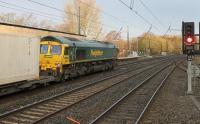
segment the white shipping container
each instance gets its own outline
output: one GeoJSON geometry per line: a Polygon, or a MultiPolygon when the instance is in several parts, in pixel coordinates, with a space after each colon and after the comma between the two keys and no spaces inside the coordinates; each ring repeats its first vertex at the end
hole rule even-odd
{"type": "Polygon", "coordinates": [[[39,37],[27,36],[21,36],[6,34],[0,34],[0,85],[4,85],[12,83],[26,80],[30,80],[39,79],[39,59],[40,39],[39,37]]]}

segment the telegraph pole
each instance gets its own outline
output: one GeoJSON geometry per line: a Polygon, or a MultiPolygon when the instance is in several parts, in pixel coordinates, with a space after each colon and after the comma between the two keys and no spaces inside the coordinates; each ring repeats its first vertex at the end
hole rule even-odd
{"type": "Polygon", "coordinates": [[[129,46],[129,41],[130,43],[129,38],[129,26],[127,26],[127,52],[128,50],[127,55],[129,55],[129,49],[130,51],[129,46]]]}
{"type": "Polygon", "coordinates": [[[185,49],[184,40],[185,40],[184,37],[185,28],[184,30],[185,26],[185,24],[182,20],[182,50],[181,50],[184,55],[185,53],[185,49]]]}
{"type": "Polygon", "coordinates": [[[79,4],[78,13],[78,34],[81,35],[81,23],[80,20],[81,22],[80,17],[80,6],[79,4]]]}
{"type": "Polygon", "coordinates": [[[102,31],[103,27],[103,26],[102,24],[101,28],[96,37],[95,40],[97,40],[99,36],[102,31]]]}
{"type": "Polygon", "coordinates": [[[139,36],[137,39],[137,55],[139,55],[139,36]]]}
{"type": "Polygon", "coordinates": [[[73,1],[74,5],[76,9],[77,17],[77,32],[80,36],[81,34],[81,20],[80,17],[81,19],[80,10],[80,4],[81,4],[79,0],[79,2],[73,1]]]}
{"type": "Polygon", "coordinates": [[[148,55],[146,54],[150,55],[150,38],[149,40],[148,36],[152,29],[152,25],[151,25],[148,30],[144,36],[145,44],[145,54],[148,55]]]}

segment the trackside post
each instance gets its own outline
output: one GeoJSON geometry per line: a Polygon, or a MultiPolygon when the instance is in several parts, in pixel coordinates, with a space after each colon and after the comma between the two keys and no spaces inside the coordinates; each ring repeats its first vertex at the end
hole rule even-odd
{"type": "Polygon", "coordinates": [[[187,94],[193,94],[192,87],[192,80],[193,76],[192,71],[192,57],[194,56],[195,52],[195,44],[196,42],[195,35],[194,22],[182,22],[182,46],[183,50],[182,48],[184,54],[187,54],[188,70],[187,68],[188,80],[188,85],[187,94]]]}
{"type": "Polygon", "coordinates": [[[192,56],[188,56],[187,58],[188,66],[187,72],[188,76],[188,87],[187,94],[193,94],[192,87],[192,76],[193,78],[192,73],[192,56]]]}

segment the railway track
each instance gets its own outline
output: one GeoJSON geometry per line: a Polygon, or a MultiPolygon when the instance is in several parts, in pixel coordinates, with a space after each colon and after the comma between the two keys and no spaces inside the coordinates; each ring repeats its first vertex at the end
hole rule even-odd
{"type": "Polygon", "coordinates": [[[159,90],[167,79],[171,73],[172,73],[176,66],[170,64],[162,68],[151,75],[147,78],[145,79],[135,87],[127,93],[116,102],[107,109],[97,117],[89,123],[92,124],[134,124],[132,123],[138,124],[141,119],[146,111],[148,107],[156,95],[159,91],[159,90]]]}
{"type": "MultiPolygon", "coordinates": [[[[119,71],[123,71],[123,68],[127,68],[126,67],[138,65],[138,63],[145,63],[145,60],[137,60],[133,62],[132,61],[134,60],[130,61],[132,60],[127,60],[127,63],[126,60],[123,60],[123,62],[119,62],[119,65],[112,71],[111,72],[109,75],[115,74],[119,72],[119,71]]],[[[15,87],[16,85],[20,85],[22,83],[18,83],[14,84],[14,86],[13,85],[9,85],[1,87],[0,86],[0,90],[4,91],[3,90],[3,89],[8,88],[10,87],[12,90],[11,86],[12,87],[15,87]]],[[[6,93],[4,94],[0,94],[0,97],[4,95],[7,95],[14,93],[16,93],[23,90],[20,89],[17,89],[17,90],[13,92],[13,90],[10,92],[12,93],[8,92],[7,94],[6,93]]],[[[155,59],[150,59],[147,61],[154,61],[152,60],[156,61],[160,59],[157,58],[155,59]]],[[[40,85],[36,85],[38,86],[32,88],[31,86],[29,89],[34,89],[40,85]]],[[[107,74],[105,76],[108,74],[105,72],[101,74],[107,74]]],[[[22,89],[24,90],[26,89],[22,89]]],[[[48,81],[48,78],[47,79],[48,81]]]]}
{"type": "MultiPolygon", "coordinates": [[[[120,75],[119,73],[120,77],[116,75],[112,77],[107,78],[95,83],[81,87],[75,89],[71,91],[62,93],[47,99],[34,103],[30,104],[14,110],[5,113],[0,115],[0,122],[4,124],[8,124],[13,123],[11,124],[18,123],[36,123],[60,111],[77,103],[94,95],[107,89],[124,81],[132,77],[144,72],[149,69],[151,68],[155,68],[156,66],[161,65],[161,61],[159,64],[153,64],[147,67],[141,69],[135,70],[135,69],[131,71],[130,70],[125,73],[121,74],[120,75]]],[[[163,65],[163,60],[162,63],[163,65]]]]}
{"type": "Polygon", "coordinates": [[[73,89],[98,82],[117,76],[124,73],[135,69],[136,70],[145,66],[151,65],[152,63],[164,61],[168,59],[157,59],[155,60],[151,59],[150,58],[148,62],[143,61],[137,64],[133,64],[129,63],[128,66],[126,63],[125,66],[121,66],[120,69],[116,69],[112,71],[103,73],[99,73],[92,75],[86,76],[80,79],[76,80],[69,81],[66,86],[66,83],[62,83],[51,86],[47,86],[51,89],[45,88],[43,88],[45,89],[40,91],[36,90],[30,91],[21,92],[20,94],[12,95],[11,98],[13,99],[7,98],[5,98],[0,101],[1,105],[0,106],[0,115],[19,108],[22,106],[26,106],[29,104],[37,102],[43,100],[61,93],[69,91],[73,89]],[[22,95],[26,92],[27,96],[22,95]]]}
{"type": "Polygon", "coordinates": [[[123,66],[126,66],[134,64],[135,65],[141,62],[151,61],[155,61],[163,59],[163,60],[167,58],[164,57],[160,57],[156,58],[151,58],[147,59],[146,57],[146,59],[136,60],[133,62],[133,60],[131,61],[132,60],[127,60],[127,62],[119,62],[118,66],[116,67],[120,67],[119,68],[123,66]]]}

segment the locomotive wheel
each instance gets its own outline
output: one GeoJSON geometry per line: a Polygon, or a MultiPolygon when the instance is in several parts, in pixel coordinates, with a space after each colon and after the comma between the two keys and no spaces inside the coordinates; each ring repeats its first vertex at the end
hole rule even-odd
{"type": "Polygon", "coordinates": [[[60,76],[55,77],[55,82],[61,82],[65,81],[64,76],[63,74],[58,75],[60,76]]]}

